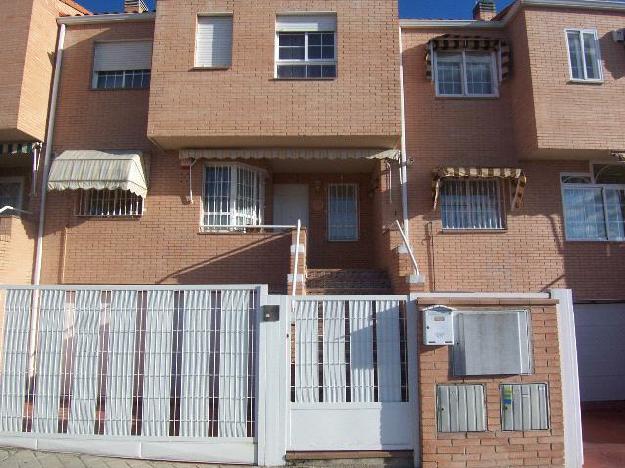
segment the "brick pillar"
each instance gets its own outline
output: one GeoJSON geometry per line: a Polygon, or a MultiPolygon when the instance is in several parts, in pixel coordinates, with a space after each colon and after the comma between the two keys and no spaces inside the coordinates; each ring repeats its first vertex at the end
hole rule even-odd
{"type": "Polygon", "coordinates": [[[306,295],[306,290],[305,286],[307,263],[307,233],[306,228],[302,228],[300,232],[300,241],[298,246],[297,241],[297,231],[295,228],[292,232],[292,240],[290,250],[290,259],[289,274],[287,280],[287,294],[291,294],[293,286],[293,278],[296,273],[294,270],[294,265],[297,249],[299,249],[297,272],[297,280],[296,293],[299,295],[306,295]]]}

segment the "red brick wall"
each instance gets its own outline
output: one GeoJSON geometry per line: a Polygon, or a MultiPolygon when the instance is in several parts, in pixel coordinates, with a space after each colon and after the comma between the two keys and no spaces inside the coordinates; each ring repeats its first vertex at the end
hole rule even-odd
{"type": "MultiPolygon", "coordinates": [[[[450,347],[425,346],[422,342],[420,329],[418,335],[420,341],[419,362],[419,378],[421,419],[420,424],[422,448],[422,468],[485,466],[564,466],[563,416],[556,306],[547,300],[542,304],[514,304],[531,310],[531,338],[533,349],[534,371],[533,375],[515,376],[500,376],[477,378],[460,378],[452,376],[450,370],[450,347]],[[485,385],[487,432],[449,433],[438,433],[436,417],[436,385],[441,384],[458,384],[462,383],[485,385]],[[549,383],[550,430],[520,432],[516,431],[502,431],[500,412],[500,383],[549,383]]],[[[448,300],[437,298],[436,304],[447,304],[457,309],[498,307],[500,309],[514,306],[509,301],[472,303],[466,300],[448,300]]],[[[427,307],[429,301],[419,300],[420,306],[427,307]]]]}
{"type": "Polygon", "coordinates": [[[30,216],[24,214],[23,218],[15,216],[0,216],[0,284],[29,284],[31,283],[36,231],[35,225],[30,216]]]}

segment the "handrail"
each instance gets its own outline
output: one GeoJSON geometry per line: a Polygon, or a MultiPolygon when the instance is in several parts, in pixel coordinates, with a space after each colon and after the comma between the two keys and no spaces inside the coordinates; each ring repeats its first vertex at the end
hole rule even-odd
{"type": "Polygon", "coordinates": [[[408,241],[407,237],[404,232],[398,220],[395,220],[395,222],[403,240],[405,246],[410,256],[415,272],[415,274],[419,277],[421,276],[419,268],[416,259],[408,241]]]}
{"type": "Polygon", "coordinates": [[[1,214],[6,211],[14,211],[19,213],[28,214],[32,214],[31,212],[15,208],[11,206],[7,205],[6,205],[1,208],[0,209],[0,214],[1,214]]]}
{"type": "Polygon", "coordinates": [[[297,229],[295,249],[295,253],[293,273],[292,292],[292,296],[294,297],[296,296],[297,286],[298,262],[299,262],[299,251],[301,231],[301,219],[298,219],[297,225],[297,229]]]}

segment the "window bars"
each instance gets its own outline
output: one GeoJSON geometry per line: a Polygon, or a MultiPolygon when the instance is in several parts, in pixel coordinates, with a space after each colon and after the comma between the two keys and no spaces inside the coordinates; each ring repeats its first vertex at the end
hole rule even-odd
{"type": "Polygon", "coordinates": [[[80,191],[80,197],[76,213],[77,216],[95,217],[124,217],[139,216],[143,215],[144,207],[144,201],[142,197],[126,190],[99,190],[91,189],[80,191]]]}
{"type": "Polygon", "coordinates": [[[494,179],[446,178],[441,186],[440,200],[442,224],[443,229],[454,230],[469,230],[473,229],[486,230],[500,230],[505,229],[505,216],[502,192],[501,181],[494,179]]]}
{"type": "Polygon", "coordinates": [[[358,191],[358,184],[329,184],[328,189],[328,239],[331,241],[353,241],[358,240],[359,232],[358,191]]]}
{"type": "Polygon", "coordinates": [[[5,324],[0,383],[0,431],[114,436],[214,438],[249,438],[255,436],[256,392],[256,313],[259,299],[256,290],[166,289],[130,289],[76,289],[8,290],[4,304],[5,324]],[[33,370],[29,373],[29,344],[31,306],[38,303],[36,349],[33,370]]]}

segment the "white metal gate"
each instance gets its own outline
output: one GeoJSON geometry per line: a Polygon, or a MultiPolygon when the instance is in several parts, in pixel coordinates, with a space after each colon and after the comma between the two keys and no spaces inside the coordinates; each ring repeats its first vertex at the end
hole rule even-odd
{"type": "Polygon", "coordinates": [[[253,286],[202,287],[100,286],[61,287],[15,287],[1,292],[4,297],[0,303],[4,319],[0,382],[0,444],[52,450],[62,450],[131,457],[239,463],[256,463],[257,342],[260,296],[266,294],[262,288],[253,286]]]}
{"type": "Polygon", "coordinates": [[[411,449],[415,447],[418,414],[416,410],[416,318],[405,296],[304,296],[291,299],[291,390],[289,412],[288,450],[296,451],[321,450],[394,450],[411,449]]]}

